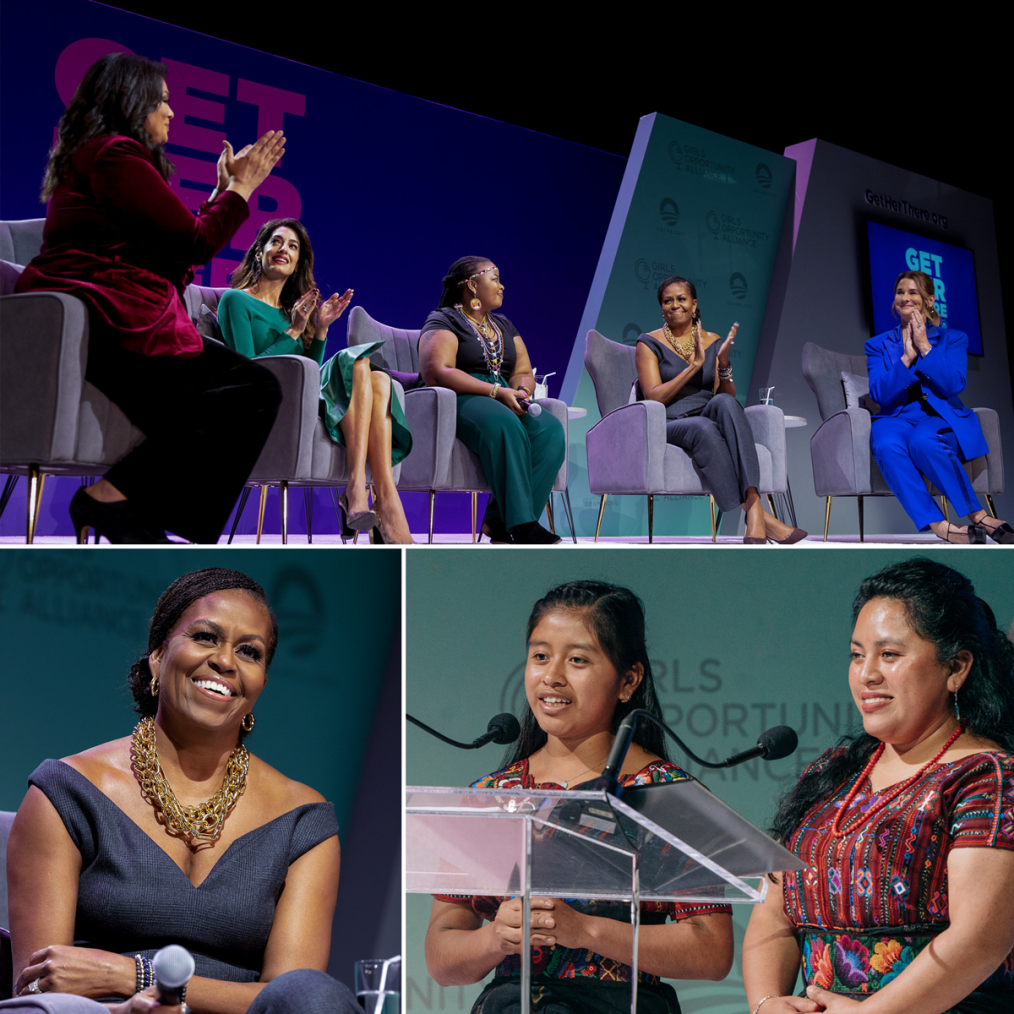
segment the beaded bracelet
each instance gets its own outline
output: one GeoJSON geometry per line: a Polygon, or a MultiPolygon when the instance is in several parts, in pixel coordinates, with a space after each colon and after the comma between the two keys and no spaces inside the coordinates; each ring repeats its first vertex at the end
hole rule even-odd
{"type": "Polygon", "coordinates": [[[733,378],[733,369],[731,366],[727,368],[718,367],[718,375],[720,380],[725,381],[731,381],[733,378]]]}
{"type": "Polygon", "coordinates": [[[757,1014],[761,1006],[765,1002],[769,999],[776,998],[779,994],[771,994],[762,998],[755,1007],[752,1012],[752,1014],[757,1014]]]}
{"type": "Polygon", "coordinates": [[[497,393],[501,386],[499,382],[494,384],[490,392],[489,393],[489,397],[494,398],[497,396],[497,393]]]}
{"type": "Polygon", "coordinates": [[[148,958],[139,954],[135,954],[136,972],[136,988],[135,992],[138,993],[156,983],[156,979],[151,960],[148,958]]]}

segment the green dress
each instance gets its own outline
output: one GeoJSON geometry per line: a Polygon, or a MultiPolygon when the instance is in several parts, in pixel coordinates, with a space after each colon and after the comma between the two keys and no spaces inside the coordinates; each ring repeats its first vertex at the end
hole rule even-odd
{"type": "MultiPolygon", "coordinates": [[[[321,414],[330,437],[344,447],[345,439],[339,424],[348,409],[353,385],[353,368],[356,361],[369,355],[383,345],[383,341],[353,346],[341,350],[329,360],[324,361],[325,342],[314,338],[308,351],[300,338],[291,338],[285,333],[291,322],[284,312],[240,290],[232,289],[222,294],[218,308],[218,322],[225,344],[237,352],[251,359],[279,355],[300,355],[315,361],[321,369],[321,414]]],[[[392,425],[392,465],[400,463],[412,449],[412,439],[401,404],[392,394],[391,403],[392,425]]]]}

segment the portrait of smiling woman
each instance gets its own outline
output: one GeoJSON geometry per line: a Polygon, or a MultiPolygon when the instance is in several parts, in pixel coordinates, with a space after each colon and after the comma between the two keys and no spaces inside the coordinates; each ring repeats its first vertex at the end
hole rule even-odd
{"type": "MultiPolygon", "coordinates": [[[[241,571],[214,567],[180,575],[160,596],[150,620],[146,647],[129,668],[126,682],[138,719],[132,733],[40,763],[27,777],[29,786],[10,829],[7,851],[13,1004],[36,999],[43,1010],[85,1012],[107,1009],[133,1014],[152,1008],[152,957],[168,943],[181,944],[193,955],[197,970],[187,985],[186,1004],[192,1011],[319,1014],[360,1009],[348,988],[328,973],[341,860],[335,806],[315,788],[283,773],[248,747],[258,721],[275,729],[263,745],[277,759],[279,723],[294,710],[293,687],[272,694],[271,673],[279,643],[279,623],[260,584],[241,571]]],[[[322,583],[290,564],[269,575],[302,650],[298,699],[364,701],[362,693],[321,687],[310,657],[312,624],[292,627],[292,609],[322,583]]],[[[293,724],[309,748],[309,769],[334,791],[331,757],[311,718],[293,724]]],[[[392,559],[388,613],[397,619],[397,560],[392,559]]],[[[375,954],[342,954],[341,977],[347,976],[355,959],[375,954]]],[[[82,714],[97,706],[84,693],[82,714]]],[[[291,762],[299,763],[299,751],[288,751],[291,762]]]]}

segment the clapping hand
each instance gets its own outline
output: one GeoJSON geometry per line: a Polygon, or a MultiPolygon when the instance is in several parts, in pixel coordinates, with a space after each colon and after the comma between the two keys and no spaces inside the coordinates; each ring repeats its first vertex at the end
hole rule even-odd
{"type": "Polygon", "coordinates": [[[239,154],[235,154],[229,141],[223,141],[224,174],[230,179],[226,188],[237,192],[247,200],[253,192],[269,174],[284,153],[285,138],[281,131],[268,131],[252,145],[242,149],[239,154]]]}
{"type": "Polygon", "coordinates": [[[354,294],[354,290],[350,288],[341,295],[335,293],[321,305],[317,319],[317,337],[323,338],[330,325],[339,318],[348,306],[354,294]]]}
{"type": "MultiPolygon", "coordinates": [[[[230,155],[231,151],[226,141],[217,163],[217,183],[216,192],[221,192],[227,189],[231,180],[227,165],[227,159],[230,155]]],[[[253,147],[252,145],[247,145],[238,152],[233,158],[241,158],[247,155],[253,147]]]]}
{"type": "Polygon", "coordinates": [[[729,332],[727,337],[720,347],[718,353],[718,364],[724,369],[729,367],[731,351],[739,326],[739,322],[734,322],[729,332]]]}
{"type": "Polygon", "coordinates": [[[693,349],[693,359],[690,365],[695,368],[699,368],[703,365],[705,357],[705,352],[703,344],[703,334],[706,332],[699,318],[692,328],[692,332],[694,344],[693,349]]]}
{"type": "Polygon", "coordinates": [[[315,288],[310,290],[298,299],[294,305],[291,316],[291,325],[287,332],[292,337],[301,339],[305,348],[309,348],[313,338],[305,333],[306,327],[319,301],[319,291],[315,288]]]}
{"type": "Polygon", "coordinates": [[[911,331],[911,340],[917,354],[924,355],[930,351],[931,347],[928,338],[925,325],[925,320],[920,310],[914,310],[910,319],[911,331]]]}

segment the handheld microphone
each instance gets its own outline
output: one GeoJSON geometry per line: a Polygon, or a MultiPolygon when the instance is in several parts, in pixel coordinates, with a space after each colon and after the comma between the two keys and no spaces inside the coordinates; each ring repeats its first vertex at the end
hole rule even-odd
{"type": "Polygon", "coordinates": [[[521,733],[520,724],[513,714],[503,713],[493,717],[488,724],[486,733],[469,743],[459,742],[447,737],[410,715],[406,713],[406,720],[427,732],[443,742],[461,749],[476,749],[490,742],[505,744],[513,742],[519,738],[521,733]]]}
{"type": "Polygon", "coordinates": [[[543,410],[540,404],[535,403],[531,403],[523,399],[518,398],[517,401],[522,410],[528,414],[533,418],[540,416],[543,410]]]}
{"type": "Polygon", "coordinates": [[[195,972],[195,963],[191,954],[183,946],[172,944],[159,950],[152,960],[152,968],[156,981],[156,997],[160,1005],[176,1005],[183,1002],[186,985],[195,972]]]}

